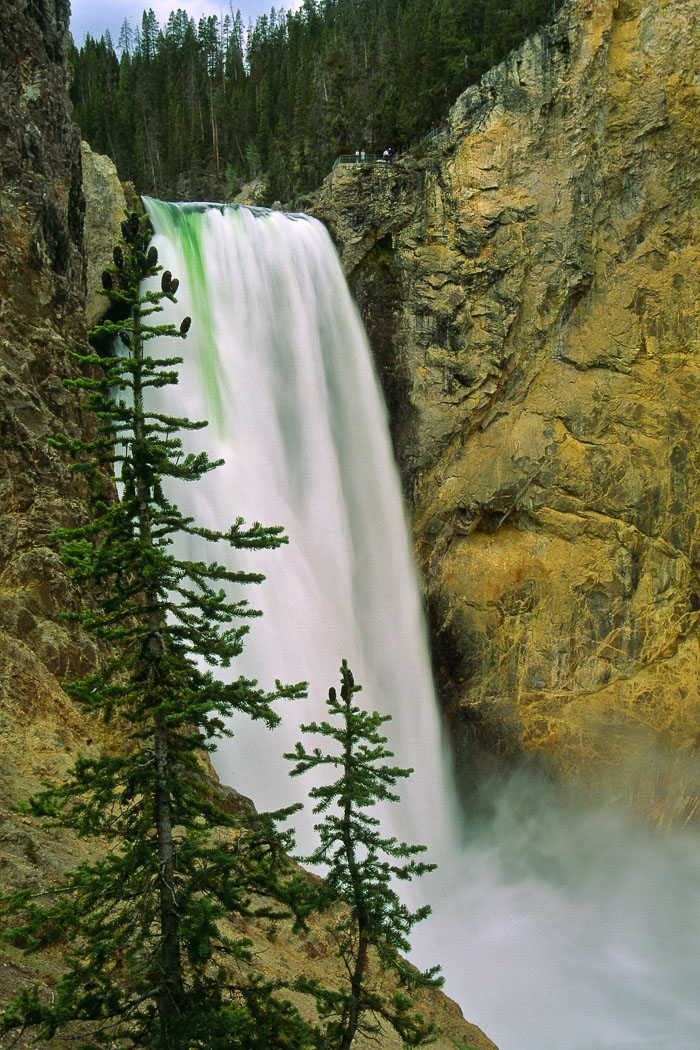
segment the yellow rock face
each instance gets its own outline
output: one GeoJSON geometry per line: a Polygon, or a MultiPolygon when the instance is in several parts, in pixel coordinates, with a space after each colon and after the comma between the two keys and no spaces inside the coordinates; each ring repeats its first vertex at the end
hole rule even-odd
{"type": "MultiPolygon", "coordinates": [[[[700,466],[700,6],[696,0],[578,0],[565,6],[555,24],[531,40],[456,102],[448,126],[427,148],[424,160],[396,166],[414,180],[411,216],[397,215],[381,266],[393,283],[390,321],[395,373],[402,376],[396,446],[413,496],[417,553],[424,573],[443,697],[457,724],[509,753],[534,753],[557,771],[599,784],[609,779],[663,818],[686,819],[692,790],[683,758],[692,755],[700,732],[698,665],[700,466]],[[653,757],[664,770],[658,792],[639,787],[638,767],[653,757]]],[[[357,248],[369,239],[337,214],[335,227],[364,310],[374,290],[390,286],[370,254],[358,265],[357,248]]]]}

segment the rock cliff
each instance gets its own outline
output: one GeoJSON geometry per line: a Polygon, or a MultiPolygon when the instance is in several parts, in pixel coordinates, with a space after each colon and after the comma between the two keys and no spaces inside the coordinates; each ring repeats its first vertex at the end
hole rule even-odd
{"type": "Polygon", "coordinates": [[[16,798],[14,777],[54,772],[63,749],[71,749],[85,732],[81,719],[58,686],[60,679],[89,666],[95,658],[93,646],[60,622],[60,610],[73,607],[76,598],[49,537],[57,526],[77,522],[82,512],[81,495],[62,458],[47,445],[49,435],[59,430],[77,434],[83,422],[61,380],[72,372],[65,348],[84,337],[85,263],[83,251],[83,203],[79,132],[69,118],[66,69],[68,4],[47,2],[29,7],[13,0],[1,0],[0,7],[0,216],[3,225],[0,243],[0,539],[0,727],[6,751],[0,774],[2,799],[16,798]]]}
{"type": "Polygon", "coordinates": [[[82,185],[85,202],[84,249],[87,273],[85,315],[87,327],[91,328],[104,318],[108,301],[95,290],[102,287],[101,276],[105,266],[113,264],[112,252],[121,235],[121,222],[124,217],[125,208],[133,206],[134,192],[130,185],[128,195],[119,178],[115,165],[108,157],[95,154],[86,142],[81,142],[83,180],[82,185]]]}
{"type": "Polygon", "coordinates": [[[460,97],[439,134],[393,166],[338,167],[327,181],[317,210],[334,232],[369,331],[393,418],[395,444],[414,512],[416,549],[424,575],[440,687],[465,777],[470,740],[506,755],[534,754],[552,770],[597,784],[609,778],[662,819],[685,819],[693,792],[687,762],[698,745],[699,496],[700,272],[700,8],[695,0],[569,0],[555,21],[460,97]],[[654,778],[636,775],[653,762],[654,778]]]}

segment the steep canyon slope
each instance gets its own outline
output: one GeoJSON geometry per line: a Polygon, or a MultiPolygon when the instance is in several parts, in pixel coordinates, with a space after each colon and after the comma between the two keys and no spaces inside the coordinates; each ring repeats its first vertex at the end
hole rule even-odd
{"type": "Polygon", "coordinates": [[[23,5],[4,1],[0,6],[0,218],[3,226],[0,241],[0,564],[0,727],[5,748],[0,774],[3,800],[8,797],[8,783],[32,769],[40,775],[55,770],[61,751],[73,748],[85,731],[78,715],[56,682],[90,666],[96,657],[93,647],[59,620],[62,610],[74,607],[75,598],[50,537],[56,527],[78,521],[82,512],[79,492],[62,458],[47,445],[47,438],[59,429],[76,434],[82,423],[63,381],[71,368],[65,349],[84,336],[85,264],[83,252],[84,202],[81,185],[80,137],[67,112],[67,4],[40,4],[31,14],[23,5]]]}
{"type": "MultiPolygon", "coordinates": [[[[85,338],[85,273],[80,136],[69,115],[67,90],[68,4],[45,2],[33,6],[2,0],[0,7],[0,297],[0,687],[0,876],[3,888],[49,882],[76,854],[75,843],[41,832],[30,818],[13,808],[45,779],[60,775],[80,748],[87,750],[95,733],[58,684],[94,666],[97,655],[93,644],[61,621],[61,611],[74,609],[79,596],[61,564],[51,534],[56,527],[77,524],[84,514],[82,494],[62,457],[48,446],[47,437],[59,430],[77,436],[84,424],[62,380],[72,374],[66,349],[85,338]]],[[[47,966],[23,960],[17,948],[3,947],[0,962],[0,1000],[20,981],[42,980],[47,966]]]]}
{"type": "Polygon", "coordinates": [[[700,472],[698,453],[700,365],[700,8],[695,0],[569,0],[556,19],[456,101],[446,126],[415,154],[391,166],[339,166],[327,181],[318,208],[335,235],[371,337],[393,420],[395,444],[414,511],[416,548],[425,580],[440,686],[465,778],[474,742],[506,755],[533,754],[555,773],[610,783],[662,819],[686,820],[696,803],[689,765],[698,743],[700,472]]]}

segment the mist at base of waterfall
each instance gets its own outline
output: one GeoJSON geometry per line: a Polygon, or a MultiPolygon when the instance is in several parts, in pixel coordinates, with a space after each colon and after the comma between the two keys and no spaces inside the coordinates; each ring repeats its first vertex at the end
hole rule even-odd
{"type": "Polygon", "coordinates": [[[586,804],[565,788],[525,771],[481,784],[474,809],[490,813],[467,824],[462,851],[434,877],[432,888],[433,922],[414,937],[416,962],[441,961],[445,969],[446,993],[458,1001],[466,1017],[481,1028],[502,1050],[698,1050],[700,1046],[700,845],[696,831],[658,831],[624,805],[586,804]]]}
{"type": "MultiPolygon", "coordinates": [[[[531,775],[515,774],[506,784],[482,782],[480,802],[461,828],[432,682],[424,622],[386,418],[365,335],[327,232],[311,219],[242,208],[149,204],[161,261],[180,281],[178,307],[167,307],[164,321],[193,316],[177,389],[153,393],[155,408],[210,422],[209,429],[185,438],[226,463],[197,485],[171,491],[181,508],[203,525],[225,530],[237,516],[286,527],[290,544],[278,551],[230,555],[229,566],[265,573],[265,583],[244,593],[264,616],[252,620],[244,651],[230,675],[249,674],[271,689],[275,681],[309,680],[309,700],[281,705],[282,726],[272,733],[244,718],[232,721],[233,740],[223,742],[213,760],[221,779],[269,810],[306,799],[306,811],[297,821],[300,852],[309,852],[315,841],[305,779],[290,780],[283,756],[300,737],[300,723],[324,717],[324,700],[345,656],[362,686],[361,703],[393,717],[388,731],[399,764],[416,768],[409,782],[401,785],[402,803],[382,815],[390,832],[410,843],[426,843],[440,870],[401,889],[410,906],[433,903],[433,916],[415,928],[413,960],[421,966],[443,965],[447,992],[502,1050],[700,1050],[700,844],[690,833],[655,833],[621,809],[577,805],[531,775]]],[[[209,561],[214,552],[194,542],[180,553],[209,561]]]]}

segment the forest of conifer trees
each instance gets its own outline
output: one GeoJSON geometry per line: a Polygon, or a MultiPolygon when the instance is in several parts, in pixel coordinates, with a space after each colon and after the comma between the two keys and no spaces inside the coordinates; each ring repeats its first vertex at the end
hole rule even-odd
{"type": "Polygon", "coordinates": [[[171,14],[164,26],[159,26],[153,10],[145,11],[137,28],[124,21],[116,47],[107,33],[98,41],[88,36],[80,49],[72,48],[74,116],[92,149],[112,156],[123,179],[132,180],[138,191],[164,198],[184,198],[215,186],[220,197],[232,197],[243,182],[256,177],[265,179],[264,201],[292,201],[319,184],[338,155],[365,148],[369,153],[405,149],[441,121],[460,93],[553,15],[562,0],[306,0],[296,12],[272,11],[245,28],[239,12],[194,20],[181,8],[171,14]]]}

